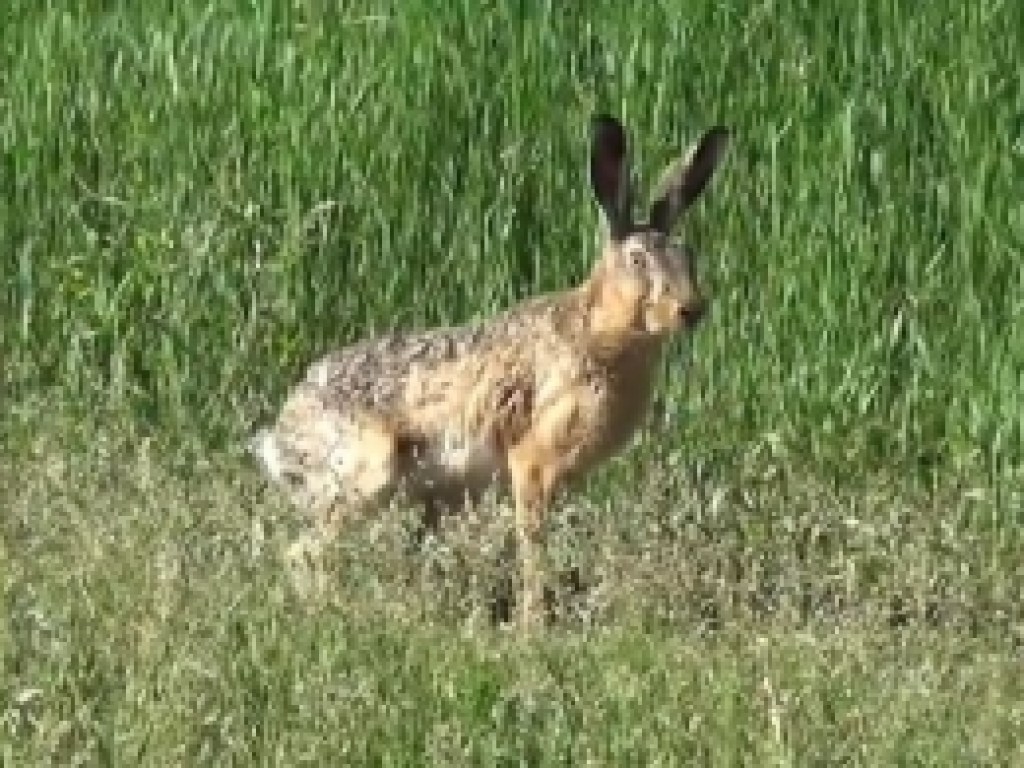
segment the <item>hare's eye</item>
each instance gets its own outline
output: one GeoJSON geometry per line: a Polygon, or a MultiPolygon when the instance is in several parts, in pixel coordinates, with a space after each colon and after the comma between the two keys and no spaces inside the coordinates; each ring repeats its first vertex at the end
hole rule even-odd
{"type": "Polygon", "coordinates": [[[630,263],[635,268],[642,268],[646,263],[645,254],[643,251],[633,251],[630,255],[630,263]]]}

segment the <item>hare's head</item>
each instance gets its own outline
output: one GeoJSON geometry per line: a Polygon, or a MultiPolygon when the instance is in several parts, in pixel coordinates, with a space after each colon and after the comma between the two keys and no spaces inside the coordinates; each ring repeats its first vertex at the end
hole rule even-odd
{"type": "Polygon", "coordinates": [[[724,154],[729,138],[729,132],[723,127],[713,127],[686,154],[668,166],[655,190],[645,221],[634,221],[626,133],[617,119],[600,114],[594,119],[590,173],[593,190],[604,213],[607,235],[603,254],[593,273],[602,310],[608,322],[613,320],[624,331],[637,331],[655,336],[693,327],[705,313],[706,299],[696,282],[693,250],[687,245],[672,242],[671,232],[679,217],[702,193],[724,154]]]}

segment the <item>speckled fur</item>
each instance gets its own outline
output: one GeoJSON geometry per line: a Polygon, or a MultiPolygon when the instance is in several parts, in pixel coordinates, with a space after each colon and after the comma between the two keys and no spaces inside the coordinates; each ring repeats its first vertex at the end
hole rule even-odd
{"type": "Polygon", "coordinates": [[[690,251],[671,243],[668,236],[674,220],[700,194],[724,152],[728,134],[721,128],[712,129],[683,161],[668,166],[644,224],[632,220],[625,132],[613,117],[595,117],[591,163],[591,184],[605,215],[607,234],[599,261],[582,285],[533,298],[486,320],[455,327],[395,332],[366,339],[317,360],[286,400],[275,426],[257,433],[251,446],[271,477],[285,488],[297,505],[311,512],[325,537],[334,536],[346,516],[375,509],[402,489],[434,515],[438,509],[474,500],[493,482],[510,488],[515,498],[524,572],[522,620],[533,622],[541,587],[539,562],[544,514],[555,493],[624,446],[639,428],[651,400],[656,364],[667,335],[693,326],[703,311],[705,301],[695,283],[690,251]]]}

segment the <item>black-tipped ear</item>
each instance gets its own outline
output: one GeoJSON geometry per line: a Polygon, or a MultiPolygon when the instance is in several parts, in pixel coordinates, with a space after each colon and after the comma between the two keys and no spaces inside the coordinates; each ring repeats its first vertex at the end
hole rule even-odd
{"type": "Polygon", "coordinates": [[[686,156],[670,164],[665,170],[656,189],[649,215],[649,224],[666,233],[670,231],[680,215],[704,190],[724,155],[731,137],[730,130],[721,126],[716,126],[708,131],[686,156]]]}
{"type": "Polygon", "coordinates": [[[592,121],[592,146],[590,168],[591,184],[595,195],[605,214],[612,237],[622,236],[629,226],[630,184],[628,168],[628,144],[625,131],[621,123],[615,118],[606,114],[597,114],[592,121]]]}

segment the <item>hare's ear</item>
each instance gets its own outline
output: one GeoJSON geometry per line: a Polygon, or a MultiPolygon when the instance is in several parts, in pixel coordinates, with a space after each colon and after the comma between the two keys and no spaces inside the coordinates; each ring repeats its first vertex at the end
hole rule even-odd
{"type": "Polygon", "coordinates": [[[730,132],[725,127],[717,126],[708,131],[691,149],[687,155],[670,164],[665,170],[655,190],[649,214],[649,224],[662,232],[669,233],[681,213],[701,194],[723,157],[730,138],[730,132]]]}
{"type": "Polygon", "coordinates": [[[604,212],[609,228],[610,235],[614,239],[624,236],[630,224],[630,186],[627,151],[627,140],[625,130],[618,120],[606,114],[599,114],[592,119],[592,146],[590,164],[591,183],[594,193],[604,212]]]}

